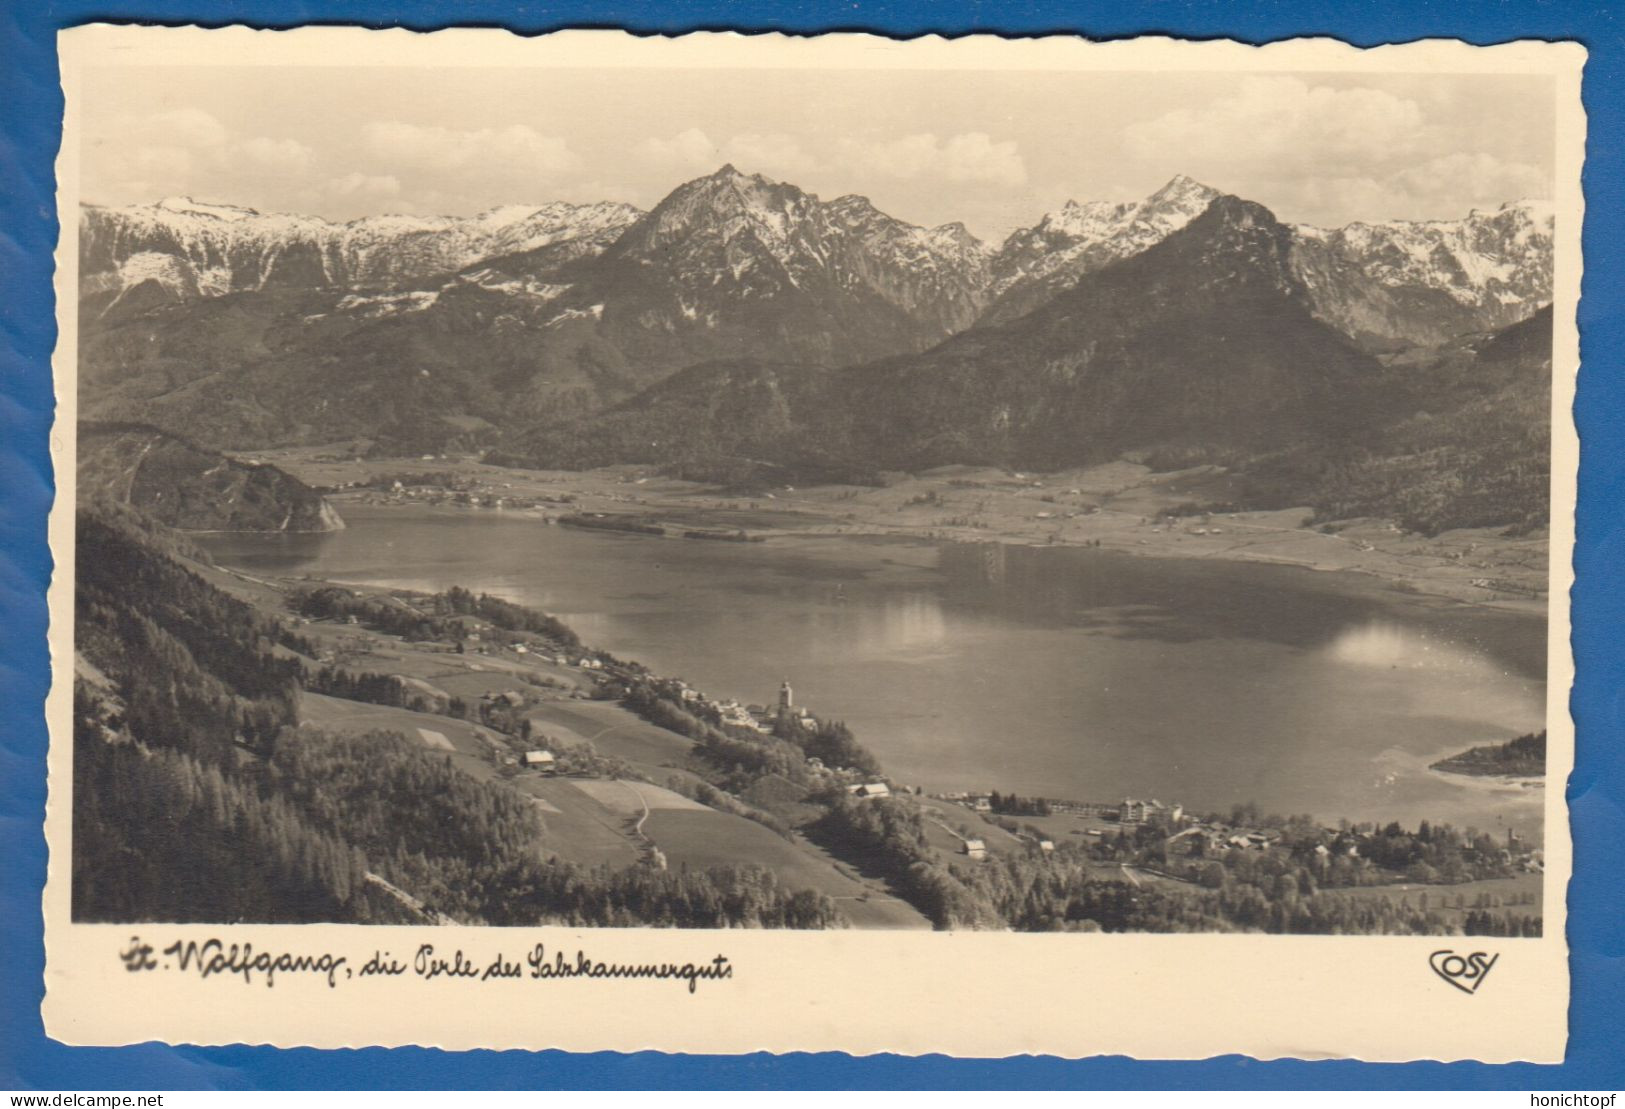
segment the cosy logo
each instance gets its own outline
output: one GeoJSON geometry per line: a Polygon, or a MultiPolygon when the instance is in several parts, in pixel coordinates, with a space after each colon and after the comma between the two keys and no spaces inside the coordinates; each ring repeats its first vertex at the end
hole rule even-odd
{"type": "Polygon", "coordinates": [[[1429,957],[1429,965],[1437,975],[1450,985],[1468,994],[1476,993],[1500,956],[1480,952],[1465,954],[1447,949],[1433,952],[1429,957]]]}

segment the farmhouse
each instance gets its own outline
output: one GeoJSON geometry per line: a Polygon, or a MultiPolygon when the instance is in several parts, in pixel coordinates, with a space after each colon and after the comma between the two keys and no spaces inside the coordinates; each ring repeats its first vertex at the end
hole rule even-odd
{"type": "Polygon", "coordinates": [[[965,855],[973,860],[982,860],[986,858],[987,850],[983,840],[975,838],[964,840],[962,848],[965,855]]]}
{"type": "Polygon", "coordinates": [[[847,787],[848,793],[861,799],[882,798],[891,796],[889,785],[883,782],[874,782],[851,785],[847,787]]]}
{"type": "Polygon", "coordinates": [[[545,772],[550,772],[557,768],[555,757],[551,752],[544,750],[531,750],[526,752],[523,757],[524,764],[527,768],[539,770],[545,772]]]}

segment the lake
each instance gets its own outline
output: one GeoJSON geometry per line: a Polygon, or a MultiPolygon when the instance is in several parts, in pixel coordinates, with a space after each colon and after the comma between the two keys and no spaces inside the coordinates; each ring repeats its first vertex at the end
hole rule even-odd
{"type": "Polygon", "coordinates": [[[703,542],[570,529],[518,514],[350,504],[341,507],[348,529],[321,535],[199,537],[221,563],[247,570],[434,591],[458,584],[547,610],[567,620],[587,642],[689,682],[713,696],[769,704],[788,677],[799,705],[848,722],[896,781],[932,790],[985,789],[1101,801],[1142,796],[1205,811],[1253,800],[1266,812],[1311,813],[1324,820],[1441,821],[1539,837],[1543,790],[1431,773],[1427,764],[1449,753],[1542,728],[1545,698],[1545,627],[1532,616],[1399,593],[1375,578],[1245,562],[1158,558],[1079,548],[917,542],[846,537],[780,538],[761,544],[703,542]]]}

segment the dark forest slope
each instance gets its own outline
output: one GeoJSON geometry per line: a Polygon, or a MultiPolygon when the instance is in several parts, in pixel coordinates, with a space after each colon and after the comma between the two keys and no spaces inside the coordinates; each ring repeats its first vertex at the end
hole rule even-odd
{"type": "Polygon", "coordinates": [[[243,464],[148,426],[129,424],[88,424],[80,426],[78,438],[78,475],[81,498],[103,499],[137,507],[165,525],[189,531],[317,532],[341,529],[343,521],[319,493],[275,466],[243,464]]]}

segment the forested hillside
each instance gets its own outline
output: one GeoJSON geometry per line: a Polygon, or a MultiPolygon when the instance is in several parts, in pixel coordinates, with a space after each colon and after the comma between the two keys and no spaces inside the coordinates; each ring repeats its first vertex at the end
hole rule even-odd
{"type": "Polygon", "coordinates": [[[1432,535],[1449,528],[1503,526],[1521,534],[1548,526],[1550,492],[1552,311],[1549,306],[1526,321],[1468,343],[1430,365],[1390,375],[1405,396],[1404,415],[1346,452],[1317,461],[1304,459],[1308,472],[1323,468],[1324,476],[1311,491],[1322,518],[1389,516],[1408,529],[1432,535]]]}
{"type": "Polygon", "coordinates": [[[827,927],[840,919],[827,897],[782,888],[768,871],[725,867],[676,874],[645,867],[613,872],[558,861],[536,806],[501,782],[478,781],[397,734],[337,735],[298,726],[296,700],[311,663],[283,644],[296,640],[281,621],[209,583],[196,552],[129,507],[106,503],[82,509],[77,516],[73,910],[76,920],[380,922],[446,918],[470,923],[527,924],[827,927]]]}
{"type": "Polygon", "coordinates": [[[249,465],[192,444],[179,437],[146,425],[81,423],[78,430],[78,476],[81,495],[133,505],[164,525],[187,531],[316,532],[340,529],[344,524],[322,495],[273,465],[249,465]]]}

